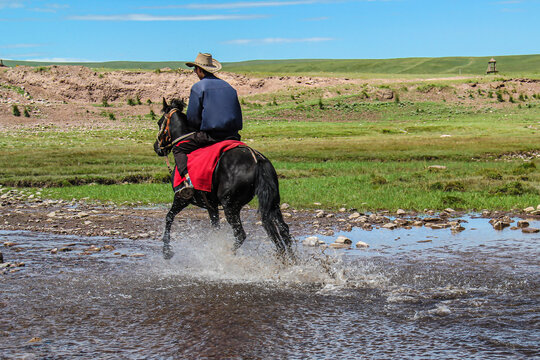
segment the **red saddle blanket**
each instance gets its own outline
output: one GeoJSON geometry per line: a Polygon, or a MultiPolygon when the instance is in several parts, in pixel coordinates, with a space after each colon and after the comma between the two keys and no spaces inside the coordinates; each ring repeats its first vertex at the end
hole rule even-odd
{"type": "MultiPolygon", "coordinates": [[[[195,189],[204,191],[211,192],[212,188],[212,183],[213,173],[221,155],[225,152],[238,146],[246,146],[246,144],[240,141],[232,140],[225,140],[212,145],[198,149],[188,154],[188,173],[195,189]]],[[[173,188],[175,188],[181,184],[186,178],[181,176],[175,166],[173,180],[173,188]]]]}

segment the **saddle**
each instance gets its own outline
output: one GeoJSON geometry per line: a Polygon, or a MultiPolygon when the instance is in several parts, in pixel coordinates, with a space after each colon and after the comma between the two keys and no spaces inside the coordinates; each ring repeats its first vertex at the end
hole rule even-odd
{"type": "MultiPolygon", "coordinates": [[[[224,140],[212,145],[207,146],[196,150],[188,154],[188,164],[187,162],[189,176],[193,185],[194,189],[208,192],[212,192],[212,184],[213,174],[221,156],[227,151],[228,151],[239,146],[247,147],[247,145],[241,141],[231,140],[224,140]]],[[[176,189],[185,179],[185,177],[181,176],[175,166],[173,173],[172,180],[173,189],[176,189]]]]}

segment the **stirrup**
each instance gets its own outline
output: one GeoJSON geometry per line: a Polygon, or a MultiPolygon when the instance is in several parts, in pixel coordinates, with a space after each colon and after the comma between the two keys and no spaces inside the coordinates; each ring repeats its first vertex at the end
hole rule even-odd
{"type": "Polygon", "coordinates": [[[176,191],[175,190],[175,195],[177,195],[181,198],[185,200],[188,200],[192,198],[194,194],[194,188],[191,181],[189,177],[190,176],[186,174],[186,178],[187,179],[182,182],[182,187],[176,191]]]}

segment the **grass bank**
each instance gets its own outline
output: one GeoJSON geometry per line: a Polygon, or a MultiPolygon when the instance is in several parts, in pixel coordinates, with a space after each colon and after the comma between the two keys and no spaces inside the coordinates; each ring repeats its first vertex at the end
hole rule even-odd
{"type": "MultiPolygon", "coordinates": [[[[332,89],[314,89],[300,93],[295,89],[280,93],[249,96],[242,99],[245,118],[243,140],[269,157],[279,173],[282,200],[297,208],[355,208],[366,211],[383,209],[394,210],[399,208],[415,210],[452,208],[467,210],[495,209],[502,210],[519,209],[540,203],[540,96],[536,96],[499,106],[497,99],[484,96],[480,104],[468,102],[379,100],[366,96],[361,87],[345,91],[332,89]]],[[[154,154],[152,147],[156,131],[155,121],[144,117],[117,119],[114,128],[93,129],[77,128],[69,130],[51,126],[21,128],[0,134],[0,183],[9,186],[40,188],[44,196],[63,199],[82,198],[104,202],[146,204],[171,202],[172,195],[164,162],[154,154]]],[[[444,91],[449,84],[441,82],[433,85],[444,91]]],[[[399,88],[399,83],[389,87],[399,88]]]]}

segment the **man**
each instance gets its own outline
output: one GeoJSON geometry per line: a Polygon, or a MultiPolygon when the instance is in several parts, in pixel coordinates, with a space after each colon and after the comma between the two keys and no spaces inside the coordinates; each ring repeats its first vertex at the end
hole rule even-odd
{"type": "Polygon", "coordinates": [[[194,62],[186,62],[187,67],[193,67],[200,81],[192,86],[186,115],[189,126],[195,128],[196,132],[178,143],[173,149],[176,164],[179,174],[187,179],[174,192],[184,199],[188,199],[193,196],[194,190],[187,169],[187,154],[197,149],[225,140],[241,140],[238,131],[242,129],[242,114],[236,90],[229,84],[213,74],[223,67],[217,60],[213,59],[211,54],[199,53],[194,62]]]}

